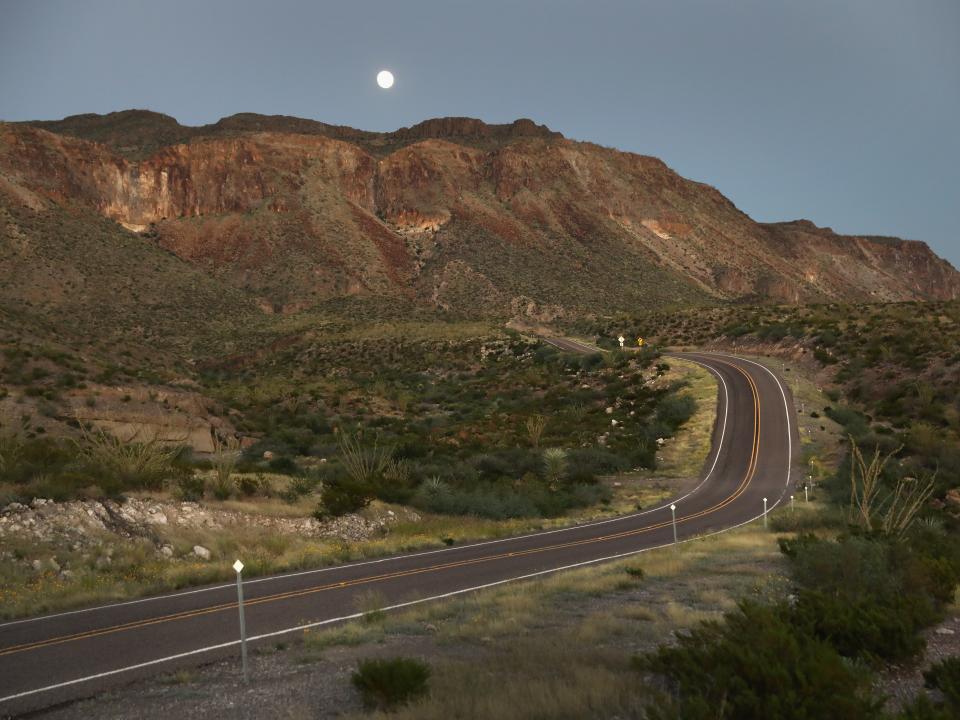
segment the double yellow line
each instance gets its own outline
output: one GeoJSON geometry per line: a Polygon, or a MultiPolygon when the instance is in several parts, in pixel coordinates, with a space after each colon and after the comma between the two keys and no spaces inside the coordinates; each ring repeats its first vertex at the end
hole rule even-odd
{"type": "MultiPolygon", "coordinates": [[[[584,545],[609,541],[642,534],[671,525],[673,521],[665,521],[641,528],[590,538],[524,550],[512,551],[471,559],[433,565],[422,568],[384,573],[352,580],[330,583],[309,588],[278,593],[245,601],[245,605],[258,605],[333,590],[398,578],[540,553],[584,545]]],[[[236,608],[237,602],[227,602],[203,608],[120,624],[105,628],[66,635],[0,649],[0,656],[4,656],[79,640],[87,639],[168,622],[192,618],[236,608]]],[[[709,508],[678,518],[677,523],[685,522],[717,512],[730,504],[746,490],[756,473],[760,436],[760,400],[756,385],[752,377],[737,365],[714,358],[714,360],[735,369],[746,378],[754,399],[753,435],[750,462],[744,477],[735,492],[719,503],[709,508]]]]}

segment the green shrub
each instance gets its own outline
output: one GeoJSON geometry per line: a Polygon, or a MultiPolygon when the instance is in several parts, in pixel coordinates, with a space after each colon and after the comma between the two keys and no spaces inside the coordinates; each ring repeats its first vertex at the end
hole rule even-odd
{"type": "Polygon", "coordinates": [[[744,602],[722,622],[710,621],[679,637],[676,646],[661,646],[656,652],[633,659],[636,669],[658,675],[666,681],[669,693],[658,698],[645,709],[650,720],[706,720],[721,717],[742,720],[764,720],[824,718],[833,717],[847,720],[872,719],[880,713],[881,703],[870,696],[869,676],[843,660],[828,642],[803,632],[789,620],[789,609],[784,606],[767,606],[744,602]]]}
{"type": "Polygon", "coordinates": [[[910,658],[924,648],[925,642],[918,632],[921,626],[918,619],[930,611],[923,597],[907,596],[884,602],[866,598],[852,604],[848,599],[813,591],[801,591],[794,609],[793,620],[803,631],[828,642],[843,656],[875,660],[897,661],[910,658]]]}
{"type": "Polygon", "coordinates": [[[960,656],[954,656],[941,661],[935,664],[923,674],[927,687],[939,689],[943,694],[946,704],[957,712],[960,712],[960,656]]]}
{"type": "Polygon", "coordinates": [[[427,664],[417,659],[399,657],[390,659],[371,659],[361,661],[352,677],[353,684],[360,692],[365,705],[369,708],[391,709],[411,701],[426,694],[431,670],[427,664]]]}
{"type": "Polygon", "coordinates": [[[205,483],[203,478],[192,474],[179,476],[177,483],[179,495],[183,501],[195,502],[202,499],[205,491],[205,483]]]}
{"type": "Polygon", "coordinates": [[[320,505],[314,514],[320,520],[356,512],[367,506],[372,499],[372,494],[369,488],[356,483],[350,478],[333,478],[325,483],[320,493],[320,505]]]}
{"type": "Polygon", "coordinates": [[[259,478],[246,475],[241,475],[234,478],[237,491],[243,496],[248,497],[255,495],[261,488],[261,482],[259,478]]]}

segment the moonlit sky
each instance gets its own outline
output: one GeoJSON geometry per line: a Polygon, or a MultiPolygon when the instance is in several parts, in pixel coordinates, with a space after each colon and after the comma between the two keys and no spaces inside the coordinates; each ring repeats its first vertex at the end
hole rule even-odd
{"type": "Polygon", "coordinates": [[[463,115],[500,123],[526,116],[574,138],[660,157],[683,175],[714,185],[757,220],[768,221],[805,217],[841,232],[896,235],[925,241],[960,267],[960,2],[956,0],[674,0],[652,1],[474,0],[352,2],[217,0],[0,0],[0,119],[55,119],[72,114],[144,107],[169,114],[186,124],[203,124],[240,111],[293,115],[372,130],[390,130],[436,116],[463,115]],[[385,67],[397,76],[391,90],[378,89],[374,76],[385,67]]]}

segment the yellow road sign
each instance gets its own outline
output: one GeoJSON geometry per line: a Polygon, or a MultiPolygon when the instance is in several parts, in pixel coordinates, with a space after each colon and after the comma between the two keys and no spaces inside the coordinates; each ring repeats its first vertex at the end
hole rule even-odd
{"type": "Polygon", "coordinates": [[[639,346],[643,346],[645,343],[644,339],[642,337],[638,337],[637,340],[637,345],[639,346]]]}

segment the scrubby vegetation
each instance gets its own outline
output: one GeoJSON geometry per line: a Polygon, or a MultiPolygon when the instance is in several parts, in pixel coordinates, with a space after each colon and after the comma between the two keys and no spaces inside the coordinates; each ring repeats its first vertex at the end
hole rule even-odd
{"type": "MultiPolygon", "coordinates": [[[[841,426],[846,435],[840,468],[822,484],[825,497],[843,513],[826,512],[820,520],[833,529],[825,535],[805,533],[780,541],[795,585],[793,600],[768,607],[745,603],[722,622],[711,622],[681,637],[679,644],[636,659],[637,667],[660,678],[666,695],[648,709],[653,718],[685,718],[722,717],[878,717],[882,702],[870,689],[870,669],[913,660],[924,649],[923,631],[943,618],[960,582],[960,519],[949,503],[948,491],[960,485],[960,354],[960,306],[956,302],[925,305],[733,308],[663,317],[633,327],[645,335],[655,332],[664,342],[746,347],[765,353],[789,353],[793,359],[806,355],[833,384],[822,412],[841,426]]],[[[922,696],[903,710],[901,718],[952,717],[948,691],[943,705],[922,696]]],[[[951,686],[949,663],[931,672],[927,683],[951,686]]]]}
{"type": "Polygon", "coordinates": [[[371,659],[361,661],[356,672],[352,675],[352,682],[360,692],[368,708],[391,709],[417,698],[427,693],[430,670],[428,664],[416,659],[399,657],[387,659],[371,659]]]}
{"type": "Polygon", "coordinates": [[[261,438],[245,451],[242,467],[296,473],[313,464],[308,473],[322,489],[318,515],[327,516],[357,510],[373,499],[409,504],[433,513],[501,518],[557,516],[573,508],[605,502],[609,492],[596,482],[598,476],[656,465],[657,438],[670,438],[695,410],[694,402],[675,385],[654,382],[667,366],[656,366],[657,353],[573,355],[527,341],[515,334],[496,334],[491,338],[454,337],[441,341],[425,339],[422,327],[419,340],[392,338],[349,340],[329,330],[323,341],[296,344],[271,356],[267,367],[247,362],[241,369],[219,366],[208,370],[207,383],[218,398],[241,413],[240,430],[261,438]],[[260,379],[257,389],[249,390],[254,376],[260,379]]]}

